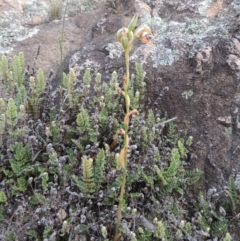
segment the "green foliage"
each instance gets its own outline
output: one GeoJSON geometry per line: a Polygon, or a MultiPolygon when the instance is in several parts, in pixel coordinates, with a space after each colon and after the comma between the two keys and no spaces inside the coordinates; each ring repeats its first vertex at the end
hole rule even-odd
{"type": "Polygon", "coordinates": [[[7,198],[4,192],[2,191],[0,191],[0,203],[6,203],[7,202],[7,198]]]}
{"type": "Polygon", "coordinates": [[[51,226],[47,226],[44,228],[43,237],[44,238],[48,238],[52,232],[52,227],[51,226]]]}
{"type": "Polygon", "coordinates": [[[1,223],[4,219],[4,209],[3,205],[0,204],[0,221],[1,223]]]}
{"type": "Polygon", "coordinates": [[[232,240],[231,235],[227,232],[223,240],[224,241],[231,241],[232,240]]]}
{"type": "Polygon", "coordinates": [[[179,152],[177,148],[173,148],[171,152],[171,161],[169,166],[165,172],[165,174],[166,178],[170,178],[176,175],[177,172],[180,164],[180,156],[179,152]]]}
{"type": "Polygon", "coordinates": [[[13,72],[13,79],[15,84],[19,87],[22,85],[23,85],[24,79],[24,66],[25,58],[23,53],[21,51],[18,56],[14,56],[12,68],[13,72]]]}
{"type": "Polygon", "coordinates": [[[178,133],[177,135],[175,128],[176,130],[176,127],[174,123],[175,122],[169,122],[168,133],[168,138],[174,143],[176,143],[179,138],[178,137],[178,133]]]}
{"type": "Polygon", "coordinates": [[[44,190],[48,188],[48,181],[49,177],[47,172],[45,172],[41,174],[42,184],[42,186],[44,190]]]}
{"type": "Polygon", "coordinates": [[[77,122],[78,130],[81,136],[83,142],[87,142],[90,138],[91,141],[91,137],[90,136],[94,130],[92,128],[90,124],[90,119],[89,115],[87,111],[83,106],[81,109],[81,111],[77,116],[77,122]]]}
{"type": "Polygon", "coordinates": [[[33,237],[35,240],[36,241],[40,241],[41,240],[39,234],[34,230],[29,230],[29,232],[28,230],[26,234],[29,236],[33,237]]]}
{"type": "Polygon", "coordinates": [[[79,180],[77,176],[76,175],[72,175],[72,177],[83,194],[87,195],[88,194],[92,194],[95,190],[96,184],[95,186],[94,177],[93,164],[93,160],[84,156],[82,159],[82,169],[83,167],[82,176],[82,180],[79,180]]]}
{"type": "Polygon", "coordinates": [[[78,96],[75,90],[76,84],[77,82],[75,74],[73,70],[74,69],[70,69],[69,75],[68,76],[64,75],[63,78],[63,86],[67,92],[67,96],[68,102],[69,107],[73,108],[76,104],[78,100],[77,98],[78,96]]]}
{"type": "Polygon", "coordinates": [[[11,169],[16,176],[24,176],[27,174],[23,172],[29,165],[31,161],[32,155],[30,148],[30,146],[28,145],[23,146],[21,143],[15,145],[11,145],[11,149],[14,153],[14,158],[9,159],[9,162],[11,166],[11,169]]]}
{"type": "Polygon", "coordinates": [[[46,198],[42,195],[38,193],[36,193],[32,196],[30,196],[29,201],[30,204],[35,205],[41,204],[45,204],[46,200],[46,198]]]}
{"type": "Polygon", "coordinates": [[[150,184],[150,185],[153,189],[154,183],[154,178],[152,176],[148,176],[142,169],[140,169],[143,179],[149,184],[150,184]]]}
{"type": "Polygon", "coordinates": [[[192,225],[188,222],[187,222],[185,227],[186,229],[187,234],[191,235],[192,233],[192,225]]]}
{"type": "Polygon", "coordinates": [[[214,237],[221,237],[226,234],[226,233],[228,229],[228,221],[222,217],[220,213],[217,211],[215,211],[215,204],[212,203],[208,201],[206,201],[202,193],[200,191],[199,198],[199,203],[197,204],[197,208],[200,212],[197,221],[200,227],[206,232],[210,232],[211,236],[214,237]]]}
{"type": "Polygon", "coordinates": [[[192,185],[197,182],[203,173],[202,171],[195,169],[191,170],[185,170],[183,173],[182,177],[184,181],[187,185],[192,185]]]}
{"type": "Polygon", "coordinates": [[[8,64],[8,60],[6,56],[4,55],[2,55],[0,63],[0,74],[2,75],[0,75],[2,79],[6,81],[8,78],[8,73],[9,69],[8,64]]]}
{"type": "Polygon", "coordinates": [[[8,231],[6,232],[8,237],[8,241],[16,241],[15,238],[15,236],[13,232],[12,231],[8,231]]]}
{"type": "Polygon", "coordinates": [[[230,202],[231,208],[233,213],[236,213],[237,209],[239,209],[240,205],[240,195],[238,193],[236,185],[234,180],[231,176],[229,179],[229,181],[228,190],[226,192],[230,200],[230,202]]]}
{"type": "Polygon", "coordinates": [[[20,105],[24,105],[27,99],[27,93],[26,89],[24,85],[21,85],[18,89],[18,91],[16,99],[16,103],[17,107],[20,107],[20,105]]]}
{"type": "Polygon", "coordinates": [[[42,69],[39,69],[37,73],[37,79],[36,94],[38,99],[43,95],[46,85],[46,83],[43,71],[42,69]]]}
{"type": "Polygon", "coordinates": [[[36,119],[38,118],[40,114],[40,110],[39,101],[42,96],[43,96],[46,85],[46,80],[45,82],[44,74],[42,69],[39,69],[37,72],[37,82],[36,79],[35,80],[34,76],[31,76],[29,80],[30,90],[30,97],[28,100],[28,111],[31,116],[32,117],[36,119]]]}
{"type": "Polygon", "coordinates": [[[178,148],[181,158],[185,158],[187,153],[188,153],[188,151],[185,147],[184,144],[184,140],[183,139],[179,139],[177,143],[178,144],[178,148]]]}
{"type": "Polygon", "coordinates": [[[19,192],[25,192],[27,189],[27,182],[25,178],[21,177],[17,178],[17,184],[13,186],[13,194],[17,194],[19,192]]]}
{"type": "Polygon", "coordinates": [[[8,101],[7,112],[6,110],[7,119],[6,121],[10,128],[10,132],[11,136],[13,134],[14,126],[16,126],[18,121],[17,116],[17,107],[15,103],[14,99],[10,98],[8,101]]]}
{"type": "Polygon", "coordinates": [[[214,221],[211,226],[211,235],[214,237],[220,237],[226,234],[226,233],[228,229],[227,221],[225,220],[221,220],[219,221],[214,221]]]}
{"type": "Polygon", "coordinates": [[[143,104],[145,89],[146,83],[144,82],[145,74],[146,74],[143,70],[141,64],[135,62],[135,65],[136,75],[134,75],[131,81],[130,88],[129,86],[130,97],[132,104],[132,108],[142,109],[143,108],[143,104]]]}
{"type": "Polygon", "coordinates": [[[156,238],[160,239],[164,239],[166,234],[166,223],[161,222],[163,221],[158,221],[157,223],[157,227],[155,232],[154,234],[156,238]]]}
{"type": "Polygon", "coordinates": [[[89,68],[88,67],[85,71],[83,78],[83,83],[86,85],[90,85],[91,77],[90,72],[91,74],[91,69],[89,68]]]}
{"type": "Polygon", "coordinates": [[[105,166],[104,167],[105,163],[105,156],[104,151],[102,148],[98,153],[96,159],[96,165],[94,169],[94,182],[97,190],[98,190],[101,183],[102,183],[103,177],[103,173],[105,166]]]}

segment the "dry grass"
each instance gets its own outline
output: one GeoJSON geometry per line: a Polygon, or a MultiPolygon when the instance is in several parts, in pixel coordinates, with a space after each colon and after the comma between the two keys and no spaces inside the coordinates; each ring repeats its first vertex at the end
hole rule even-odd
{"type": "Polygon", "coordinates": [[[49,0],[50,4],[50,17],[52,20],[57,19],[61,17],[62,1],[63,0],[49,0]]]}

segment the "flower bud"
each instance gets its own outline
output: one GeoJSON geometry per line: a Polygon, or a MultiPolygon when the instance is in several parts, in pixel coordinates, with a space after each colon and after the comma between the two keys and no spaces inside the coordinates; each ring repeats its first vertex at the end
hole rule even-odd
{"type": "Polygon", "coordinates": [[[126,50],[128,46],[128,40],[127,36],[123,36],[121,39],[122,47],[123,45],[124,50],[126,50]]]}
{"type": "Polygon", "coordinates": [[[132,40],[134,37],[134,35],[132,31],[128,31],[127,36],[129,40],[132,40]]]}
{"type": "Polygon", "coordinates": [[[101,228],[101,232],[104,238],[106,239],[107,237],[107,231],[106,227],[102,225],[101,228]]]}
{"type": "Polygon", "coordinates": [[[121,40],[123,36],[127,36],[128,30],[127,28],[120,28],[122,29],[118,30],[117,35],[117,40],[120,41],[121,41],[121,40]]]}
{"type": "Polygon", "coordinates": [[[24,105],[20,105],[20,111],[21,113],[25,113],[25,106],[24,105]]]}
{"type": "Polygon", "coordinates": [[[32,89],[35,89],[36,84],[35,86],[35,80],[33,76],[31,76],[29,80],[29,84],[32,89]]]}
{"type": "Polygon", "coordinates": [[[135,14],[131,21],[130,22],[128,26],[129,31],[131,31],[135,29],[138,19],[138,14],[135,14]]]}
{"type": "Polygon", "coordinates": [[[49,138],[53,135],[52,134],[49,127],[45,127],[45,134],[47,138],[49,138]]]}
{"type": "Polygon", "coordinates": [[[140,92],[138,91],[136,91],[135,95],[136,99],[139,99],[140,95],[140,92]]]}

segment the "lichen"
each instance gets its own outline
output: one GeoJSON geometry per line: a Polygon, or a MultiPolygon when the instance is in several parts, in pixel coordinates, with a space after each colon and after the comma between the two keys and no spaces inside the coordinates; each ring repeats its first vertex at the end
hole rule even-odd
{"type": "Polygon", "coordinates": [[[236,13],[239,13],[240,9],[240,0],[234,0],[231,4],[231,5],[233,9],[236,13]]]}
{"type": "Polygon", "coordinates": [[[112,59],[118,58],[122,55],[123,51],[123,49],[120,43],[119,42],[115,42],[113,43],[109,43],[107,47],[106,48],[106,49],[109,53],[109,58],[112,59]]]}
{"type": "MultiPolygon", "coordinates": [[[[192,56],[198,51],[206,46],[204,39],[207,37],[228,36],[228,30],[223,22],[219,23],[217,21],[213,24],[208,18],[202,18],[188,19],[184,22],[179,22],[171,20],[165,20],[155,16],[153,18],[150,14],[146,14],[141,20],[142,24],[146,24],[150,25],[153,31],[154,37],[155,47],[152,51],[151,56],[153,62],[153,66],[156,67],[160,65],[172,65],[176,61],[180,59],[184,54],[188,54],[192,56]]],[[[201,2],[203,5],[203,2],[206,4],[206,1],[201,2]]]]}
{"type": "Polygon", "coordinates": [[[70,9],[68,10],[72,11],[76,11],[76,9],[78,9],[82,12],[85,12],[90,11],[96,8],[97,4],[106,0],[71,0],[69,1],[70,9]]]}
{"type": "Polygon", "coordinates": [[[205,1],[200,1],[199,3],[198,10],[201,15],[206,16],[207,12],[207,10],[213,1],[214,0],[203,0],[205,1]]]}
{"type": "Polygon", "coordinates": [[[38,32],[38,29],[36,28],[29,29],[21,25],[19,21],[13,20],[15,16],[9,13],[7,18],[1,19],[0,20],[0,53],[6,53],[10,52],[13,48],[11,43],[14,41],[20,41],[32,36],[38,32]]]}

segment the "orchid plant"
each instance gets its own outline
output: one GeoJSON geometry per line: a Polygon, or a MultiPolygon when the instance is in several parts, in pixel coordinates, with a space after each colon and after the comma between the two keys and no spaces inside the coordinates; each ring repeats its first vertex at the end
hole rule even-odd
{"type": "Polygon", "coordinates": [[[152,35],[150,28],[147,26],[139,26],[137,29],[136,27],[138,19],[137,13],[132,19],[129,24],[127,28],[125,27],[121,28],[117,33],[117,40],[121,42],[122,45],[125,52],[126,73],[123,78],[123,90],[120,88],[117,89],[118,93],[123,95],[125,99],[126,111],[123,124],[124,124],[124,129],[118,130],[117,134],[123,135],[124,139],[124,143],[119,155],[119,159],[121,166],[123,170],[123,177],[122,182],[119,199],[117,218],[117,224],[115,237],[113,241],[117,241],[121,237],[121,233],[120,228],[122,216],[122,211],[125,189],[126,184],[127,168],[127,157],[129,142],[129,138],[128,133],[130,117],[135,114],[139,115],[139,111],[136,109],[130,110],[130,98],[128,92],[129,83],[130,79],[130,73],[129,66],[130,52],[132,48],[133,44],[136,39],[140,39],[144,43],[148,43],[147,35],[152,35]]]}

